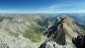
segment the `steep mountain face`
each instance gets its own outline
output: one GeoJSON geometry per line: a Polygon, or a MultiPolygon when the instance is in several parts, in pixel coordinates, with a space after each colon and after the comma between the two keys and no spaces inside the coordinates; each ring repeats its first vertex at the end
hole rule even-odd
{"type": "MultiPolygon", "coordinates": [[[[72,40],[73,38],[76,38],[78,35],[85,35],[85,33],[84,30],[76,24],[75,20],[72,19],[72,18],[69,17],[61,17],[60,19],[55,21],[54,25],[51,28],[48,29],[48,32],[45,33],[47,35],[47,38],[46,41],[43,44],[41,44],[40,48],[56,48],[60,46],[57,46],[59,44],[61,46],[61,45],[66,45],[69,44],[69,45],[72,44],[71,48],[76,47],[73,45],[72,40]],[[53,42],[50,41],[53,41],[53,42]],[[54,46],[57,46],[57,47],[54,46]],[[51,43],[53,43],[51,44],[51,43]],[[54,42],[54,43],[53,42],[54,42]],[[56,43],[56,44],[55,44],[56,43]]],[[[67,48],[67,47],[62,46],[62,48],[67,48]]]]}
{"type": "Polygon", "coordinates": [[[84,22],[85,18],[85,14],[83,13],[71,13],[69,14],[65,14],[67,15],[75,20],[78,25],[79,26],[83,28],[85,31],[85,20],[84,22]]]}

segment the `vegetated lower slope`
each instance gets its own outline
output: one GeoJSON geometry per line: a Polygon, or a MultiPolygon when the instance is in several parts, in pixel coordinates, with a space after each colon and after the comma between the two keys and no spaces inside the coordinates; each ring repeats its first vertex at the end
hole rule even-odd
{"type": "Polygon", "coordinates": [[[33,41],[38,42],[36,41],[40,41],[41,37],[41,33],[42,33],[47,29],[45,28],[49,28],[47,27],[52,24],[52,23],[55,19],[54,18],[50,16],[50,18],[47,14],[47,16],[45,15],[41,16],[43,15],[35,14],[37,15],[29,15],[31,16],[27,15],[29,16],[25,15],[20,15],[22,16],[18,15],[12,16],[12,19],[10,15],[5,17],[6,16],[2,16],[3,18],[3,19],[0,23],[1,24],[0,27],[8,31],[9,31],[10,34],[14,36],[19,36],[17,35],[22,34],[24,37],[29,38],[33,41]],[[10,21],[10,19],[11,19],[11,20],[10,21]]]}
{"type": "Polygon", "coordinates": [[[25,15],[17,14],[12,15],[8,14],[10,15],[5,16],[7,15],[0,15],[1,19],[0,17],[1,21],[0,19],[0,44],[1,46],[0,47],[2,48],[6,46],[6,47],[11,48],[38,48],[37,42],[40,42],[41,41],[43,32],[45,32],[47,28],[51,26],[55,19],[54,17],[47,15],[42,14],[44,15],[41,14],[35,14],[27,15],[29,14],[25,15]],[[4,45],[5,44],[7,45],[4,45]]]}

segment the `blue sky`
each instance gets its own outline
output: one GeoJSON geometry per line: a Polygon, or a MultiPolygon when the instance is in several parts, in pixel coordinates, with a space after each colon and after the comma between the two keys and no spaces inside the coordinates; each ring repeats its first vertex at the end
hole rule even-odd
{"type": "Polygon", "coordinates": [[[85,13],[85,0],[0,0],[0,13],[85,13]]]}

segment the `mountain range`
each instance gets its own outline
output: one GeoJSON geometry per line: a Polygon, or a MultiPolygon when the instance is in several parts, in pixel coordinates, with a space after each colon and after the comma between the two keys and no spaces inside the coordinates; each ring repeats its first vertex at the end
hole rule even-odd
{"type": "MultiPolygon", "coordinates": [[[[57,43],[57,45],[66,44],[69,46],[67,43],[72,43],[72,37],[75,37],[80,34],[84,34],[85,30],[84,31],[85,27],[84,23],[85,25],[84,16],[85,18],[84,14],[0,14],[0,48],[39,48],[41,44],[45,42],[47,40],[53,39],[49,42],[47,42],[46,48],[48,48],[49,43],[57,43]],[[57,21],[57,19],[60,23],[60,19],[58,18],[62,17],[63,16],[68,17],[63,20],[64,24],[63,22],[63,27],[61,27],[62,25],[62,23],[58,24],[57,21]],[[49,36],[48,32],[50,32],[49,30],[53,30],[51,32],[54,33],[49,36]],[[56,34],[54,34],[55,32],[58,33],[55,31],[61,32],[60,34],[59,32],[57,36],[55,36],[56,34]],[[47,32],[47,33],[46,35],[42,35],[45,33],[47,32]],[[63,40],[63,36],[65,39],[66,40],[63,40]],[[66,34],[68,35],[63,35],[66,34]],[[47,38],[46,36],[47,34],[47,38]],[[56,25],[57,24],[59,25],[56,25]],[[55,37],[52,37],[53,36],[55,37]],[[51,39],[48,39],[49,38],[51,39]]],[[[74,47],[73,43],[72,46],[74,47]]]]}

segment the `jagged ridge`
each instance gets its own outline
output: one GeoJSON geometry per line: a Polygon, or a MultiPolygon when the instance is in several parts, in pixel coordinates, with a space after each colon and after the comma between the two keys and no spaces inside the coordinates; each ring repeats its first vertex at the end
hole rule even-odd
{"type": "Polygon", "coordinates": [[[83,29],[76,25],[75,20],[71,19],[73,18],[67,17],[61,17],[60,19],[55,21],[54,25],[50,28],[49,27],[48,32],[45,33],[47,36],[48,37],[46,41],[40,46],[40,48],[42,48],[42,47],[41,46],[45,45],[44,46],[44,47],[43,48],[46,48],[45,47],[45,46],[47,43],[48,42],[53,41],[61,45],[70,44],[68,43],[72,44],[72,38],[75,38],[79,35],[84,35],[85,34],[83,29]]]}

